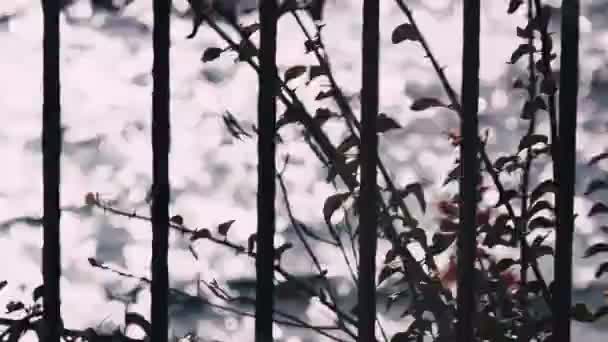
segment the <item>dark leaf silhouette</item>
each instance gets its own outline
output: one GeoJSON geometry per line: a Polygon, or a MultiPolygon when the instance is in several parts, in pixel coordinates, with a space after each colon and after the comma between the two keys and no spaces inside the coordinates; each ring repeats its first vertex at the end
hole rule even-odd
{"type": "Polygon", "coordinates": [[[25,309],[25,304],[20,301],[9,301],[6,305],[6,313],[8,314],[21,310],[25,309]]]}
{"type": "Polygon", "coordinates": [[[590,195],[597,191],[603,190],[607,190],[608,188],[608,182],[607,182],[603,180],[592,180],[590,184],[588,185],[584,195],[590,195]]]}
{"type": "Polygon", "coordinates": [[[519,196],[519,192],[517,190],[513,189],[508,189],[501,193],[498,201],[495,205],[494,207],[497,208],[508,203],[513,199],[518,197],[519,196]]]}
{"type": "Polygon", "coordinates": [[[597,270],[596,269],[595,278],[600,278],[603,274],[608,272],[608,262],[603,262],[605,263],[601,263],[597,270]]]}
{"type": "Polygon", "coordinates": [[[540,197],[548,193],[551,193],[556,194],[558,188],[554,181],[550,179],[543,181],[536,186],[532,192],[530,196],[530,199],[531,203],[535,203],[540,197]]]}
{"type": "Polygon", "coordinates": [[[2,280],[4,281],[0,281],[0,291],[6,287],[8,283],[6,280],[2,280]]]}
{"type": "Polygon", "coordinates": [[[603,152],[591,158],[588,164],[590,165],[588,166],[592,166],[607,158],[608,158],[608,152],[603,152]]]}
{"type": "Polygon", "coordinates": [[[40,285],[34,289],[32,293],[32,297],[34,302],[43,297],[44,293],[44,285],[40,285]]]}
{"type": "Polygon", "coordinates": [[[260,27],[260,24],[258,23],[254,23],[246,26],[242,27],[241,26],[241,31],[245,37],[249,38],[252,34],[258,31],[260,27]]]}
{"type": "Polygon", "coordinates": [[[458,223],[448,219],[444,219],[440,221],[439,226],[440,231],[444,232],[449,233],[457,232],[459,229],[459,225],[458,223]]]}
{"type": "Polygon", "coordinates": [[[125,326],[128,326],[132,324],[140,327],[146,334],[146,336],[151,336],[152,331],[152,327],[150,323],[140,314],[135,312],[129,312],[125,313],[125,326]]]}
{"type": "Polygon", "coordinates": [[[275,254],[275,258],[278,260],[280,260],[284,252],[293,247],[293,244],[289,242],[287,242],[276,248],[275,254]]]}
{"type": "Polygon", "coordinates": [[[325,68],[319,65],[314,65],[309,67],[309,82],[320,76],[324,75],[325,73],[325,68]]]}
{"type": "Polygon", "coordinates": [[[608,206],[601,202],[598,202],[593,205],[588,214],[589,218],[590,217],[600,214],[608,214],[608,206]]]}
{"type": "Polygon", "coordinates": [[[583,258],[588,258],[597,254],[598,253],[603,253],[608,252],[608,243],[598,243],[589,247],[585,252],[583,258]]]}
{"type": "Polygon", "coordinates": [[[557,86],[555,81],[553,79],[545,78],[541,81],[540,88],[540,89],[543,94],[550,95],[550,96],[555,94],[557,90],[557,86]]]}
{"type": "Polygon", "coordinates": [[[235,221],[236,220],[229,220],[218,225],[217,229],[219,234],[223,236],[226,236],[230,228],[235,221]]]}
{"type": "Polygon", "coordinates": [[[543,245],[534,248],[533,251],[536,258],[539,258],[546,255],[554,255],[554,248],[548,245],[543,245]]]}
{"type": "Polygon", "coordinates": [[[204,62],[208,62],[212,61],[216,59],[221,55],[224,50],[220,48],[216,47],[210,47],[206,49],[205,50],[201,59],[204,62]]]}
{"type": "Polygon", "coordinates": [[[250,235],[248,239],[248,246],[247,250],[249,254],[253,253],[253,250],[254,252],[257,236],[257,235],[258,234],[254,233],[250,235]]]}
{"type": "Polygon", "coordinates": [[[533,145],[541,143],[542,144],[548,144],[548,137],[545,135],[538,134],[534,134],[532,135],[528,135],[523,137],[519,144],[518,149],[520,151],[533,146],[533,145]]]}
{"type": "Polygon", "coordinates": [[[397,44],[406,40],[419,41],[421,36],[414,26],[408,23],[405,23],[398,26],[393,30],[391,38],[393,44],[397,44]]]}
{"type": "Polygon", "coordinates": [[[333,97],[336,93],[334,89],[330,89],[325,91],[320,91],[315,98],[315,100],[319,101],[324,99],[333,97]]]}
{"type": "Polygon", "coordinates": [[[523,3],[523,0],[510,0],[508,8],[507,13],[510,14],[514,13],[523,3]]]}
{"type": "Polygon", "coordinates": [[[523,56],[530,53],[531,52],[535,52],[535,50],[534,46],[527,44],[520,44],[512,54],[509,64],[514,64],[523,56]]]}
{"type": "Polygon", "coordinates": [[[394,119],[389,117],[387,114],[383,113],[379,113],[377,117],[377,132],[379,133],[383,133],[390,130],[394,129],[398,129],[402,126],[398,124],[394,119]]]}
{"type": "Polygon", "coordinates": [[[200,239],[205,239],[211,237],[211,233],[209,229],[205,228],[203,228],[196,231],[191,235],[190,240],[193,241],[200,239]]]}
{"type": "Polygon", "coordinates": [[[434,233],[432,240],[432,245],[430,246],[430,250],[434,256],[435,255],[439,254],[446,250],[455,240],[458,234],[452,233],[448,234],[440,233],[434,233]]]}
{"type": "Polygon", "coordinates": [[[352,148],[358,145],[358,141],[357,137],[353,135],[350,135],[344,139],[340,145],[338,145],[336,149],[337,153],[342,154],[343,154],[348,151],[352,148]]]}
{"type": "Polygon", "coordinates": [[[497,159],[494,164],[494,168],[498,170],[502,170],[507,164],[513,163],[517,163],[521,160],[520,159],[519,157],[515,155],[510,155],[512,156],[502,156],[497,159]]]}
{"type": "Polygon", "coordinates": [[[307,67],[303,65],[297,65],[291,67],[285,71],[284,76],[284,81],[287,82],[298,77],[302,75],[307,71],[307,67]]]}
{"type": "Polygon", "coordinates": [[[170,222],[180,226],[184,224],[184,221],[182,216],[180,215],[175,215],[170,218],[170,222]]]}
{"type": "Polygon", "coordinates": [[[344,202],[350,195],[350,193],[340,193],[331,196],[326,199],[324,205],[323,210],[323,214],[326,221],[330,223],[331,217],[336,210],[341,207],[344,202]]]}
{"type": "Polygon", "coordinates": [[[595,319],[594,315],[593,315],[585,304],[581,303],[577,303],[572,309],[571,313],[572,315],[572,319],[573,319],[580,322],[593,322],[595,319]]]}
{"type": "Polygon", "coordinates": [[[187,0],[193,12],[192,19],[192,29],[191,33],[186,36],[187,39],[191,39],[195,37],[198,31],[200,26],[204,20],[204,12],[208,10],[206,2],[202,1],[192,0],[187,0]]]}
{"type": "Polygon", "coordinates": [[[504,258],[506,259],[501,259],[496,265],[496,271],[500,273],[504,272],[505,271],[511,267],[511,266],[519,264],[519,262],[515,260],[508,258],[504,258]]]}
{"type": "Polygon", "coordinates": [[[553,214],[554,210],[550,202],[543,200],[534,203],[528,212],[528,217],[532,217],[540,212],[540,211],[545,210],[550,210],[553,214]]]}
{"type": "Polygon", "coordinates": [[[421,98],[414,101],[410,107],[411,110],[416,111],[420,111],[428,109],[434,107],[446,107],[448,106],[439,100],[434,98],[428,98],[424,97],[426,98],[421,98]]]}
{"type": "Polygon", "coordinates": [[[551,228],[555,226],[555,221],[543,216],[538,216],[531,220],[528,225],[529,230],[534,230],[540,228],[551,228]]]}

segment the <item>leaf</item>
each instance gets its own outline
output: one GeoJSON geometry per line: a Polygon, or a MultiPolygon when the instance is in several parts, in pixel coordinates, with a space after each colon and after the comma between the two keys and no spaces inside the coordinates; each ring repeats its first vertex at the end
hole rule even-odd
{"type": "Polygon", "coordinates": [[[190,241],[194,241],[200,239],[204,239],[209,238],[211,237],[211,233],[209,229],[205,228],[203,228],[194,232],[190,238],[190,241]]]}
{"type": "Polygon", "coordinates": [[[439,100],[435,98],[422,98],[415,100],[410,107],[411,110],[416,111],[420,111],[425,110],[429,108],[436,107],[447,107],[447,105],[446,105],[439,100]]]}
{"type": "Polygon", "coordinates": [[[597,191],[604,190],[608,190],[608,182],[601,180],[592,180],[590,184],[588,185],[584,195],[589,195],[597,191]]]}
{"type": "Polygon", "coordinates": [[[322,66],[318,65],[314,65],[309,67],[309,82],[320,76],[325,75],[325,70],[322,66]]]}
{"type": "Polygon", "coordinates": [[[150,337],[152,333],[152,328],[151,323],[146,320],[141,314],[134,312],[129,312],[125,313],[125,327],[131,324],[138,326],[145,332],[146,336],[150,337]]]}
{"type": "Polygon", "coordinates": [[[2,280],[4,281],[0,281],[0,291],[6,287],[8,283],[6,280],[2,280]]]}
{"type": "Polygon", "coordinates": [[[588,258],[598,253],[603,253],[608,252],[608,243],[596,243],[588,248],[585,252],[583,258],[588,258]]]}
{"type": "Polygon", "coordinates": [[[518,26],[516,29],[516,35],[521,38],[528,39],[532,37],[532,31],[530,27],[528,26],[527,26],[524,28],[523,29],[518,26]]]}
{"type": "Polygon", "coordinates": [[[507,63],[511,64],[514,64],[523,56],[532,52],[536,51],[533,45],[527,44],[520,44],[515,50],[512,54],[511,57],[510,61],[507,63]]]}
{"type": "Polygon", "coordinates": [[[323,208],[323,213],[325,220],[329,223],[333,214],[344,202],[350,195],[350,193],[340,193],[329,196],[325,201],[323,208]]]}
{"type": "Polygon", "coordinates": [[[552,193],[555,195],[557,192],[558,188],[554,181],[550,179],[546,179],[548,180],[543,181],[536,186],[532,192],[530,196],[530,199],[531,203],[535,203],[539,198],[547,193],[552,193]]]}
{"type": "Polygon", "coordinates": [[[221,55],[224,50],[220,48],[216,47],[210,47],[206,49],[205,50],[201,59],[204,63],[212,61],[216,59],[221,55]]]}
{"type": "Polygon", "coordinates": [[[343,154],[352,148],[358,145],[358,139],[355,135],[350,135],[344,139],[336,148],[336,152],[339,154],[343,154]]]}
{"type": "Polygon", "coordinates": [[[553,214],[554,210],[554,209],[548,201],[543,200],[534,203],[528,212],[528,218],[532,217],[536,214],[543,210],[550,210],[553,214]]]}
{"type": "Polygon", "coordinates": [[[319,108],[315,111],[315,115],[313,118],[316,124],[320,127],[331,118],[334,117],[338,117],[338,114],[326,108],[319,108]]]}
{"type": "Polygon", "coordinates": [[[379,133],[383,133],[390,130],[394,129],[398,129],[402,126],[398,123],[392,118],[391,118],[384,113],[380,113],[377,117],[377,132],[379,133]]]}
{"type": "Polygon", "coordinates": [[[225,236],[226,236],[230,228],[235,221],[236,220],[229,220],[218,225],[217,229],[219,234],[225,236]]]}
{"type": "Polygon", "coordinates": [[[460,226],[459,225],[459,224],[451,220],[447,219],[442,219],[439,224],[439,228],[441,232],[449,233],[453,233],[458,231],[460,226]]]}
{"type": "Polygon", "coordinates": [[[505,271],[514,265],[519,264],[519,262],[513,259],[509,258],[503,258],[505,259],[501,259],[496,265],[496,271],[499,273],[501,273],[505,271]]]}
{"type": "Polygon", "coordinates": [[[195,37],[199,29],[199,28],[203,21],[203,17],[195,11],[194,15],[192,17],[192,29],[191,33],[186,36],[187,39],[191,39],[195,37]]]}
{"type": "Polygon", "coordinates": [[[434,255],[440,254],[444,251],[456,240],[457,234],[452,233],[450,234],[438,233],[434,233],[432,240],[432,244],[430,248],[430,252],[434,255]]]}
{"type": "Polygon", "coordinates": [[[292,123],[301,122],[301,121],[303,117],[303,113],[301,109],[294,106],[289,106],[285,111],[281,117],[277,122],[276,124],[276,128],[278,129],[288,124],[292,123]]]}
{"type": "Polygon", "coordinates": [[[335,90],[333,88],[326,91],[320,91],[315,98],[316,102],[317,101],[332,97],[336,94],[335,90]]]}
{"type": "Polygon", "coordinates": [[[533,100],[527,100],[524,105],[522,112],[521,118],[527,120],[528,120],[532,119],[538,110],[541,109],[545,110],[548,108],[547,107],[544,101],[541,97],[537,97],[533,100]]]}
{"type": "Polygon", "coordinates": [[[593,205],[588,214],[589,218],[590,217],[600,214],[608,214],[608,206],[601,202],[598,202],[593,205]]]}
{"type": "Polygon", "coordinates": [[[513,82],[512,87],[515,89],[524,89],[526,88],[526,84],[525,86],[524,81],[519,78],[518,78],[513,82]]]}
{"type": "Polygon", "coordinates": [[[494,164],[494,168],[498,170],[503,170],[504,166],[510,163],[516,163],[520,160],[519,156],[513,155],[509,156],[502,156],[497,159],[494,164]]]}
{"type": "Polygon", "coordinates": [[[303,65],[297,65],[291,67],[285,71],[284,76],[284,82],[286,83],[293,79],[294,79],[302,75],[307,71],[307,67],[303,65]]]}
{"type": "Polygon", "coordinates": [[[608,152],[604,152],[602,153],[601,153],[592,157],[588,163],[589,166],[592,166],[607,158],[608,158],[608,152]]]}
{"type": "Polygon", "coordinates": [[[280,260],[284,252],[293,247],[293,244],[289,242],[287,242],[279,246],[275,251],[275,258],[278,260],[280,260]]]}
{"type": "Polygon", "coordinates": [[[248,246],[247,250],[249,254],[252,254],[254,250],[257,239],[257,235],[258,234],[254,233],[250,235],[248,239],[248,246]]]}
{"type": "Polygon", "coordinates": [[[518,151],[521,151],[534,145],[540,143],[544,144],[548,144],[548,140],[547,136],[539,134],[533,134],[531,135],[527,135],[522,138],[519,144],[518,151]]]}
{"type": "Polygon", "coordinates": [[[378,276],[377,285],[378,286],[385,280],[398,271],[398,269],[389,265],[384,265],[386,266],[383,266],[378,276]]]}
{"type": "Polygon", "coordinates": [[[510,14],[514,13],[523,3],[523,0],[510,0],[508,8],[507,13],[510,14]]]}
{"type": "Polygon", "coordinates": [[[461,166],[459,163],[448,175],[446,179],[443,184],[444,187],[446,185],[453,181],[458,180],[460,177],[462,172],[461,170],[461,166]]]}
{"type": "Polygon", "coordinates": [[[397,191],[398,198],[394,198],[392,202],[395,204],[397,203],[411,194],[415,196],[421,208],[423,213],[426,212],[426,202],[423,189],[422,184],[418,182],[408,184],[404,189],[397,191]]]}
{"type": "Polygon", "coordinates": [[[540,228],[551,228],[555,226],[555,224],[554,220],[552,220],[543,216],[538,216],[530,221],[528,225],[528,229],[530,230],[534,230],[540,228]]]}
{"type": "Polygon", "coordinates": [[[246,61],[253,57],[257,55],[257,49],[255,45],[248,39],[242,39],[238,46],[238,56],[237,60],[242,61],[246,61]]]}
{"type": "Polygon", "coordinates": [[[25,306],[21,301],[9,301],[6,305],[6,313],[8,314],[12,313],[16,311],[22,310],[26,307],[25,306]]]}
{"type": "Polygon", "coordinates": [[[184,221],[182,216],[180,215],[175,215],[170,218],[170,222],[180,226],[182,226],[184,221]]]}
{"type": "Polygon", "coordinates": [[[325,6],[326,0],[312,0],[309,5],[307,9],[313,21],[322,21],[323,19],[323,13],[325,6]]]}
{"type": "Polygon", "coordinates": [[[32,297],[34,302],[36,302],[38,299],[43,298],[44,294],[44,285],[40,285],[34,289],[32,293],[32,297]]]}
{"type": "Polygon", "coordinates": [[[536,258],[539,258],[546,255],[554,255],[554,252],[553,247],[552,247],[548,245],[544,245],[533,248],[533,251],[536,258]]]}
{"type": "Polygon", "coordinates": [[[241,26],[241,31],[244,36],[248,38],[253,34],[259,30],[261,26],[259,23],[252,23],[252,24],[242,27],[241,26]]]}
{"type": "Polygon", "coordinates": [[[90,257],[88,259],[89,264],[93,267],[98,267],[102,266],[102,263],[101,263],[94,258],[90,257]]]}
{"type": "Polygon", "coordinates": [[[397,44],[402,42],[406,40],[419,41],[420,39],[420,35],[416,28],[412,25],[408,23],[405,23],[398,26],[393,30],[391,38],[393,44],[397,44]]]}
{"type": "Polygon", "coordinates": [[[540,85],[540,89],[542,93],[550,96],[555,94],[557,90],[557,86],[555,81],[549,78],[545,78],[541,81],[540,85]]]}
{"type": "Polygon", "coordinates": [[[605,262],[601,264],[600,265],[596,271],[595,276],[595,278],[600,278],[603,274],[608,272],[608,262],[605,262]]]}
{"type": "Polygon", "coordinates": [[[497,208],[501,206],[501,205],[505,205],[509,203],[512,199],[516,198],[519,196],[519,192],[517,190],[513,189],[507,189],[509,190],[504,190],[504,192],[500,193],[500,196],[498,201],[494,207],[497,208]]]}
{"type": "Polygon", "coordinates": [[[589,310],[585,304],[581,303],[577,303],[571,310],[572,318],[573,319],[580,322],[593,322],[595,318],[594,316],[589,310]]]}

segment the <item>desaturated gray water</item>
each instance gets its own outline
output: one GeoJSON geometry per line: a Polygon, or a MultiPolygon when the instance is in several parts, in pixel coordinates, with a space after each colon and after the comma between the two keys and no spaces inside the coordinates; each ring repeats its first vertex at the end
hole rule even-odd
{"type": "MultiPolygon", "coordinates": [[[[63,274],[62,285],[63,316],[68,327],[79,328],[102,325],[105,330],[124,324],[124,304],[107,293],[120,294],[132,289],[136,282],[91,267],[86,259],[91,256],[137,275],[149,275],[151,233],[149,223],[82,209],[86,192],[97,192],[120,208],[144,214],[148,211],[144,199],[151,181],[150,112],[151,105],[152,17],[150,2],[137,0],[119,16],[93,15],[88,1],[76,0],[62,20],[62,110],[66,129],[62,167],[62,206],[73,209],[62,213],[63,274]]],[[[255,141],[236,141],[225,131],[220,114],[228,110],[245,123],[255,123],[257,76],[246,64],[235,64],[231,53],[211,63],[202,64],[200,58],[205,47],[225,45],[210,28],[203,26],[194,40],[185,39],[191,28],[190,21],[175,18],[172,23],[172,125],[171,178],[174,191],[171,213],[181,214],[189,227],[213,227],[226,220],[236,219],[228,238],[244,244],[255,229],[255,141]]],[[[39,217],[42,212],[42,161],[40,152],[42,56],[42,16],[38,0],[1,0],[0,41],[0,154],[4,161],[0,183],[0,277],[10,283],[0,294],[0,306],[12,299],[30,300],[31,290],[41,283],[40,266],[41,228],[26,217],[39,217]]],[[[411,206],[425,227],[433,227],[436,211],[432,205],[456,189],[440,187],[456,155],[441,132],[459,126],[455,114],[440,110],[410,112],[409,105],[421,95],[446,98],[420,47],[412,43],[390,44],[391,29],[406,20],[392,1],[382,1],[381,108],[405,127],[382,138],[382,157],[399,185],[422,180],[432,183],[425,192],[430,209],[424,216],[412,200],[411,206]]],[[[608,238],[597,231],[602,222],[585,216],[593,202],[582,195],[590,177],[603,174],[607,164],[592,170],[585,165],[591,155],[606,150],[605,123],[608,119],[606,97],[608,34],[605,20],[608,10],[605,0],[584,1],[581,19],[581,89],[578,145],[579,160],[576,209],[579,213],[575,246],[575,299],[601,305],[602,283],[592,281],[597,261],[580,258],[587,245],[608,238]]],[[[481,124],[491,130],[489,150],[494,158],[515,149],[525,126],[517,117],[526,94],[510,88],[515,76],[524,72],[523,66],[506,64],[518,43],[514,27],[525,24],[525,14],[506,15],[507,0],[483,1],[481,124]]],[[[172,233],[170,263],[172,285],[194,294],[197,277],[208,280],[250,279],[254,274],[253,261],[203,241],[193,246],[200,258],[195,261],[187,247],[187,238],[172,233]]],[[[361,0],[328,0],[325,39],[337,79],[347,94],[355,94],[360,88],[360,60],[361,0]]],[[[295,217],[318,228],[324,199],[335,191],[323,181],[325,173],[297,132],[286,130],[284,136],[289,143],[279,149],[281,154],[290,153],[293,162],[286,177],[295,217]]],[[[461,12],[459,0],[414,1],[414,15],[456,90],[460,86],[461,12]]],[[[176,335],[195,328],[205,337],[226,341],[252,341],[253,320],[181,303],[171,307],[176,335]]],[[[292,18],[287,16],[280,21],[279,60],[281,72],[296,64],[314,64],[314,56],[304,55],[303,36],[292,18]]],[[[327,265],[341,295],[347,302],[354,297],[341,256],[335,250],[317,246],[322,263],[327,265]]],[[[332,317],[312,299],[279,301],[287,310],[305,315],[313,322],[323,323],[332,317]]],[[[315,269],[299,247],[286,253],[285,266],[303,275],[315,269]]],[[[599,341],[606,333],[605,320],[596,326],[575,324],[576,339],[599,341]]],[[[320,84],[305,88],[304,81],[291,82],[311,110],[331,103],[314,101],[320,84]]],[[[281,200],[276,203],[280,211],[277,245],[293,238],[281,200]]],[[[129,309],[149,317],[149,291],[140,291],[129,309]]],[[[276,328],[281,341],[299,342],[307,336],[300,330],[276,328]]],[[[550,176],[550,167],[539,163],[534,172],[536,180],[550,176]]],[[[387,331],[399,329],[394,313],[384,316],[387,331]]],[[[342,133],[340,125],[328,124],[333,142],[338,142],[342,133]]],[[[547,258],[540,260],[546,277],[552,279],[551,261],[547,258]]],[[[185,0],[174,0],[177,9],[186,9],[185,0]]],[[[243,22],[256,21],[255,14],[242,17],[243,22]]],[[[543,121],[538,130],[547,132],[548,124],[543,121]]],[[[388,246],[380,244],[379,259],[388,246]]],[[[557,0],[544,2],[557,5],[557,0]]]]}

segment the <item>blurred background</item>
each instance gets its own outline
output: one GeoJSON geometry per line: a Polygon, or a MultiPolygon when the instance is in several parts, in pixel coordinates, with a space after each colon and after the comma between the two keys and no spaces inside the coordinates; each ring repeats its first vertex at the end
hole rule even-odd
{"type": "MultiPolygon", "coordinates": [[[[108,214],[85,206],[85,193],[96,192],[120,209],[148,214],[145,196],[151,184],[150,118],[151,114],[152,18],[151,1],[67,0],[61,28],[62,119],[65,131],[62,165],[62,307],[65,324],[72,328],[100,327],[109,331],[124,324],[124,306],[149,318],[149,291],[132,291],[138,283],[91,267],[86,258],[92,257],[139,276],[149,276],[151,224],[108,214]]],[[[200,62],[205,47],[225,47],[225,43],[205,24],[194,39],[186,39],[193,25],[184,15],[188,7],[186,0],[173,0],[175,11],[172,22],[171,76],[172,142],[171,148],[172,214],[181,214],[187,226],[212,228],[224,221],[235,220],[228,239],[244,244],[255,230],[256,200],[256,140],[235,140],[226,130],[221,116],[228,110],[248,127],[256,122],[257,76],[246,63],[235,63],[236,54],[229,53],[210,63],[200,62]]],[[[39,0],[1,0],[0,9],[0,154],[4,162],[0,174],[0,278],[9,284],[0,294],[2,308],[10,300],[31,300],[30,292],[41,283],[42,158],[40,145],[42,98],[42,15],[39,0]]],[[[424,182],[429,209],[424,215],[413,200],[411,207],[425,228],[433,229],[437,211],[433,205],[455,191],[454,185],[442,187],[456,154],[443,132],[460,126],[454,113],[439,108],[415,113],[408,108],[414,100],[423,96],[446,98],[423,50],[412,41],[393,46],[390,39],[393,28],[407,20],[392,1],[381,1],[381,110],[397,120],[404,128],[387,133],[381,140],[381,156],[399,186],[417,181],[424,182]]],[[[607,303],[601,292],[608,287],[606,280],[594,280],[593,275],[600,259],[582,259],[583,251],[591,244],[608,239],[598,228],[606,223],[586,216],[595,198],[582,197],[589,179],[606,173],[608,164],[585,165],[590,156],[608,149],[606,134],[608,114],[608,0],[583,0],[581,19],[581,67],[578,138],[577,222],[574,249],[574,299],[598,306],[607,303]]],[[[527,94],[511,87],[516,77],[525,75],[525,64],[507,64],[513,50],[521,43],[515,27],[525,25],[525,5],[513,15],[507,15],[508,0],[483,1],[482,22],[480,124],[490,131],[488,149],[493,158],[514,151],[527,124],[518,117],[527,94]]],[[[172,232],[170,258],[171,285],[195,295],[198,278],[230,285],[237,291],[253,290],[254,261],[202,240],[194,245],[198,260],[188,250],[188,238],[172,232]]],[[[361,0],[326,0],[324,40],[338,82],[352,99],[357,111],[360,86],[361,0]]],[[[322,208],[324,199],[336,191],[324,181],[326,173],[295,129],[286,128],[279,154],[290,154],[292,162],[285,176],[295,217],[322,233],[322,208]]],[[[449,0],[408,1],[422,31],[454,88],[459,90],[461,77],[461,2],[449,0]]],[[[174,298],[170,311],[176,336],[195,331],[211,341],[253,340],[253,320],[174,298]]],[[[296,64],[316,64],[314,56],[305,54],[303,35],[291,16],[280,19],[278,64],[281,72],[296,64]]],[[[340,295],[347,302],[356,298],[343,261],[335,249],[315,246],[321,261],[326,265],[340,295]]],[[[309,298],[283,298],[278,304],[321,324],[331,317],[309,298]]],[[[310,110],[334,105],[330,100],[314,101],[323,81],[306,86],[304,77],[291,83],[310,110]]],[[[574,323],[574,340],[600,341],[608,335],[608,318],[591,325],[574,323]]],[[[256,0],[228,0],[221,5],[238,13],[243,24],[257,21],[256,0]]],[[[304,276],[315,271],[298,246],[286,253],[285,266],[304,276]]],[[[278,200],[277,244],[293,239],[283,201],[278,200]]],[[[302,330],[278,327],[275,335],[283,342],[320,341],[302,330]]],[[[551,164],[540,162],[534,166],[533,178],[541,180],[551,176],[551,164]]],[[[398,314],[382,313],[389,333],[398,329],[398,314]]],[[[333,142],[339,142],[343,129],[338,122],[326,125],[333,142]]],[[[553,278],[551,257],[543,257],[540,264],[547,279],[553,278]]],[[[555,50],[559,55],[559,10],[550,27],[555,33],[555,50]]],[[[538,132],[549,132],[542,114],[538,132]]],[[[389,246],[380,242],[379,261],[389,246]]],[[[558,7],[559,0],[547,0],[543,3],[558,7]]]]}

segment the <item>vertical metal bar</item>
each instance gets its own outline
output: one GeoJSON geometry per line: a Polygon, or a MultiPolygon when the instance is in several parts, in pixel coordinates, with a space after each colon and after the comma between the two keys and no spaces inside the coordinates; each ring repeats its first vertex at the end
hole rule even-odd
{"type": "Polygon", "coordinates": [[[276,110],[276,96],[279,88],[276,63],[278,6],[277,0],[260,0],[260,40],[259,57],[260,63],[258,105],[258,124],[259,128],[258,143],[258,182],[257,205],[257,228],[256,287],[255,342],[261,342],[273,341],[274,267],[275,251],[273,242],[275,233],[275,218],[276,176],[275,158],[276,110]]]}
{"type": "Polygon", "coordinates": [[[360,256],[358,294],[358,314],[359,322],[358,341],[363,342],[376,341],[375,334],[376,307],[375,262],[377,247],[378,210],[377,181],[378,153],[377,121],[379,97],[379,0],[364,0],[363,7],[362,60],[361,133],[360,154],[361,176],[360,197],[358,202],[360,215],[359,236],[360,256]]]}
{"type": "Polygon", "coordinates": [[[153,30],[153,78],[152,123],[153,176],[151,213],[153,230],[152,245],[152,263],[151,306],[152,342],[168,342],[168,292],[169,286],[168,263],[169,213],[170,186],[169,179],[170,123],[170,20],[171,0],[153,0],[154,25],[153,30]]]}
{"type": "Polygon", "coordinates": [[[571,340],[570,316],[572,281],[572,245],[574,226],[574,204],[573,206],[575,180],[577,105],[579,77],[578,71],[579,57],[579,22],[580,4],[578,0],[563,0],[561,25],[562,36],[561,43],[559,102],[559,118],[558,122],[559,138],[559,156],[553,156],[559,160],[559,188],[556,207],[558,218],[554,264],[555,279],[553,296],[554,302],[553,341],[566,342],[571,340]]]}
{"type": "Polygon", "coordinates": [[[461,208],[460,215],[460,229],[458,235],[457,249],[458,257],[457,310],[457,342],[464,342],[474,341],[474,317],[476,312],[475,289],[475,270],[474,266],[476,250],[476,230],[477,188],[479,180],[479,165],[478,153],[480,146],[478,127],[479,72],[480,16],[480,0],[464,0],[463,22],[462,91],[462,109],[461,134],[463,138],[460,148],[462,168],[460,187],[461,208]]]}
{"type": "Polygon", "coordinates": [[[43,161],[43,215],[44,237],[43,250],[43,279],[44,283],[43,292],[43,317],[46,323],[46,334],[44,341],[59,342],[63,329],[61,321],[60,300],[60,279],[61,275],[60,240],[60,162],[62,135],[61,130],[60,85],[60,0],[42,0],[44,19],[43,48],[43,118],[42,139],[43,161]]]}

